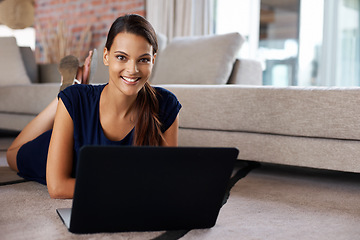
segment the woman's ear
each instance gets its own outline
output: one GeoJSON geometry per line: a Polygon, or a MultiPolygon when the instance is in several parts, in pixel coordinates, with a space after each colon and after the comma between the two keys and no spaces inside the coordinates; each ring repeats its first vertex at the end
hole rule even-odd
{"type": "Polygon", "coordinates": [[[109,57],[109,53],[106,47],[104,48],[103,57],[103,61],[105,66],[109,66],[109,62],[108,61],[109,57]]]}
{"type": "Polygon", "coordinates": [[[152,64],[155,64],[155,60],[157,55],[156,53],[153,55],[152,64]]]}

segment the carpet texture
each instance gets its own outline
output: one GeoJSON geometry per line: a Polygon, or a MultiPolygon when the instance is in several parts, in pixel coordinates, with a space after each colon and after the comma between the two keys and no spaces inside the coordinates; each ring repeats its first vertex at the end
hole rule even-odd
{"type": "MultiPolygon", "coordinates": [[[[28,182],[17,176],[17,174],[8,167],[6,162],[5,151],[0,151],[0,239],[12,240],[25,239],[75,239],[125,239],[130,240],[145,239],[168,240],[180,239],[189,232],[189,230],[171,231],[145,232],[106,233],[92,234],[83,234],[79,235],[70,233],[60,219],[56,212],[56,208],[67,208],[72,206],[72,200],[50,199],[46,186],[33,182],[28,182]]],[[[233,173],[224,202],[225,203],[230,196],[229,192],[236,182],[247,175],[247,174],[254,166],[245,162],[239,162],[236,167],[233,173]]],[[[0,148],[2,143],[0,141],[0,148]]]]}
{"type": "Polygon", "coordinates": [[[349,173],[283,166],[262,164],[261,167],[253,163],[239,161],[230,181],[229,188],[230,193],[226,195],[216,225],[210,229],[158,232],[107,233],[78,235],[69,233],[54,209],[64,207],[71,207],[72,200],[58,200],[50,199],[46,186],[33,182],[17,182],[22,180],[7,166],[5,154],[8,141],[0,139],[0,203],[0,239],[12,240],[25,239],[119,239],[153,239],[162,240],[183,239],[187,240],[200,239],[234,239],[238,240],[259,239],[275,240],[284,239],[348,240],[360,239],[360,174],[349,173]]]}
{"type": "MultiPolygon", "coordinates": [[[[46,186],[33,182],[28,182],[13,184],[7,184],[3,183],[0,187],[0,230],[1,236],[8,240],[23,239],[101,239],[146,239],[169,240],[178,239],[187,234],[188,230],[179,231],[139,232],[113,233],[86,234],[78,235],[70,233],[64,225],[55,211],[56,208],[66,208],[71,207],[72,200],[68,200],[50,199],[46,186]]],[[[232,180],[233,183],[245,176],[252,168],[245,165],[245,168],[239,168],[234,172],[232,180]]],[[[8,173],[15,175],[14,171],[9,170],[8,173]]],[[[229,185],[229,190],[232,188],[229,185]]],[[[229,195],[227,193],[226,199],[229,195]]]]}
{"type": "Polygon", "coordinates": [[[114,233],[86,234],[78,235],[70,233],[60,219],[55,210],[57,208],[71,207],[72,200],[56,200],[49,197],[46,186],[33,182],[26,182],[17,184],[2,186],[0,188],[0,228],[1,238],[9,240],[16,239],[45,239],[43,240],[53,239],[130,239],[134,240],[139,239],[148,239],[155,238],[164,232],[114,233]]]}
{"type": "Polygon", "coordinates": [[[341,239],[360,239],[360,174],[355,174],[284,167],[278,166],[264,166],[254,170],[246,177],[240,181],[233,187],[228,201],[221,210],[216,226],[211,229],[199,230],[193,230],[183,237],[184,240],[203,239],[265,239],[269,240],[290,239],[314,239],[318,240],[341,239]]]}

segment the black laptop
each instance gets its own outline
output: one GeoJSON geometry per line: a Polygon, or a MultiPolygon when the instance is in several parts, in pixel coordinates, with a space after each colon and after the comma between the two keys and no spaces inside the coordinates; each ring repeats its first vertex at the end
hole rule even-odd
{"type": "Polygon", "coordinates": [[[209,228],[215,225],[216,221],[239,150],[232,148],[167,147],[86,146],[81,149],[79,156],[78,167],[72,208],[63,209],[56,209],[59,215],[71,233],[81,233],[139,231],[184,230],[202,228],[209,228]]]}

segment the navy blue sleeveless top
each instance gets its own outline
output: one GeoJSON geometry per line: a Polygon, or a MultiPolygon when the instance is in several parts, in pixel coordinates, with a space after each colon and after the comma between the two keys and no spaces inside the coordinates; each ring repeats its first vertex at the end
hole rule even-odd
{"type": "MultiPolygon", "coordinates": [[[[58,95],[62,100],[72,119],[74,124],[74,144],[75,156],[77,156],[80,148],[85,145],[132,145],[134,136],[134,128],[120,141],[112,141],[107,138],[104,133],[100,122],[99,109],[100,96],[104,88],[108,84],[100,85],[84,85],[80,84],[78,85],[74,85],[67,88],[58,95]]],[[[157,93],[157,97],[159,102],[159,119],[162,124],[162,132],[165,132],[172,124],[175,120],[181,107],[181,105],[174,94],[164,88],[154,87],[157,93]]]]}
{"type": "MultiPolygon", "coordinates": [[[[79,85],[71,86],[59,93],[58,97],[62,99],[74,123],[74,155],[72,176],[76,177],[77,159],[80,148],[85,145],[133,145],[134,128],[120,141],[112,141],[106,138],[100,123],[99,112],[99,102],[101,93],[106,85],[79,85]]],[[[17,164],[19,171],[18,175],[26,179],[36,181],[46,185],[46,170],[47,156],[49,144],[51,138],[52,130],[49,130],[33,140],[23,145],[19,150],[17,156],[17,164]]],[[[157,97],[159,102],[159,119],[162,124],[162,132],[165,132],[172,124],[176,118],[181,107],[181,105],[174,94],[165,89],[158,87],[154,87],[157,93],[157,97]]]]}

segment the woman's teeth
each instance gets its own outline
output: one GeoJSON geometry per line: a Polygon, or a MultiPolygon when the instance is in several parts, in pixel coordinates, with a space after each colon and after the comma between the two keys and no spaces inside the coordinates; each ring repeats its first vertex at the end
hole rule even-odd
{"type": "Polygon", "coordinates": [[[140,78],[129,78],[122,76],[123,79],[129,82],[135,82],[140,78]]]}

